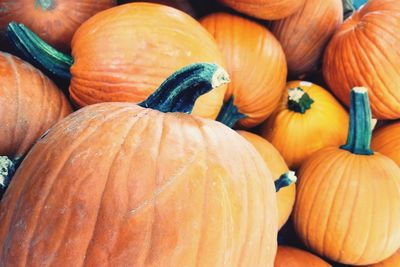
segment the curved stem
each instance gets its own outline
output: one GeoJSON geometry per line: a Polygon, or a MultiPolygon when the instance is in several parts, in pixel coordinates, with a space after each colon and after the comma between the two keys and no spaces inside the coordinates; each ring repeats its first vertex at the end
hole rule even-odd
{"type": "Polygon", "coordinates": [[[138,104],[143,107],[154,109],[164,112],[174,112],[191,113],[197,98],[213,89],[229,82],[229,76],[224,69],[215,64],[205,63],[195,63],[179,70],[166,79],[157,90],[144,101],[138,104]]]}
{"type": "Polygon", "coordinates": [[[26,60],[35,65],[40,65],[50,72],[57,76],[66,79],[71,79],[70,68],[73,63],[73,58],[70,56],[58,51],[46,43],[38,36],[22,24],[18,24],[14,22],[8,24],[6,32],[7,36],[10,40],[12,45],[25,56],[26,60]]]}
{"type": "Polygon", "coordinates": [[[373,153],[370,147],[372,133],[371,126],[371,113],[368,96],[367,89],[362,87],[356,87],[352,89],[350,96],[350,118],[348,134],[347,141],[345,145],[340,147],[354,154],[363,155],[372,155],[373,153]]]}
{"type": "Polygon", "coordinates": [[[20,160],[13,160],[9,158],[6,156],[0,156],[0,197],[3,195],[7,188],[20,162],[20,160]]]}
{"type": "Polygon", "coordinates": [[[311,106],[314,102],[314,101],[302,88],[298,87],[294,88],[292,88],[288,90],[288,108],[289,110],[303,114],[309,109],[311,108],[311,106]]]}
{"type": "Polygon", "coordinates": [[[294,171],[288,171],[280,176],[274,183],[275,183],[275,186],[276,192],[280,192],[278,191],[283,188],[288,186],[297,181],[297,178],[294,171]]]}
{"type": "Polygon", "coordinates": [[[234,104],[234,96],[232,95],[227,102],[224,103],[218,115],[216,120],[222,123],[231,128],[236,124],[239,120],[247,117],[247,115],[243,114],[238,111],[238,109],[234,104]]]}

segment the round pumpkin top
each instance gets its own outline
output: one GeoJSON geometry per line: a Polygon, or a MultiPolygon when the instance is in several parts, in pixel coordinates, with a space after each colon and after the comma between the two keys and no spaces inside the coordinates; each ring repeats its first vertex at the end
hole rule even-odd
{"type": "Polygon", "coordinates": [[[292,247],[286,246],[279,246],[275,260],[275,267],[327,267],[332,266],[317,256],[310,253],[306,251],[292,247]]]}
{"type": "MultiPolygon", "coordinates": [[[[136,103],[144,100],[172,73],[186,65],[197,62],[210,62],[225,66],[221,53],[212,37],[198,22],[188,15],[171,7],[150,3],[131,3],[112,8],[99,13],[88,20],[78,29],[73,38],[72,45],[72,54],[74,58],[74,63],[71,69],[72,77],[70,88],[71,99],[79,106],[83,106],[94,103],[115,101],[132,102],[136,103]]],[[[193,114],[215,119],[221,107],[226,87],[222,86],[199,98],[194,108],[193,114]]]]}
{"type": "Polygon", "coordinates": [[[400,167],[400,122],[396,122],[385,126],[373,132],[372,143],[372,148],[377,151],[387,156],[396,162],[400,167]]]}

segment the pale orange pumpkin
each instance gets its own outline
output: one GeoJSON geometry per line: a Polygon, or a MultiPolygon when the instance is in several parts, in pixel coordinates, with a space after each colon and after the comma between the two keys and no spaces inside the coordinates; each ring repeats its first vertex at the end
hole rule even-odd
{"type": "Polygon", "coordinates": [[[372,143],[371,145],[374,150],[383,154],[387,156],[396,162],[400,167],[400,122],[395,122],[384,126],[373,132],[372,143]]]}
{"type": "Polygon", "coordinates": [[[368,88],[370,97],[373,116],[379,119],[393,119],[400,118],[400,92],[399,88],[400,80],[400,55],[399,51],[400,41],[400,0],[369,0],[363,7],[342,24],[330,42],[325,53],[323,65],[323,75],[333,93],[345,104],[349,106],[349,90],[355,86],[364,86],[368,88]]]}
{"type": "Polygon", "coordinates": [[[279,246],[275,260],[274,267],[329,267],[332,266],[320,258],[306,251],[298,249],[293,247],[285,246],[279,246]]]}
{"type": "Polygon", "coordinates": [[[227,66],[227,70],[230,74],[232,80],[228,87],[225,97],[225,103],[219,116],[218,120],[231,127],[236,124],[245,128],[249,128],[259,124],[267,118],[277,106],[284,91],[287,73],[287,67],[284,53],[280,44],[273,35],[266,28],[259,24],[248,19],[226,13],[216,13],[207,16],[200,21],[203,26],[214,36],[224,56],[227,66]]]}
{"type": "Polygon", "coordinates": [[[400,265],[400,251],[399,249],[396,253],[387,259],[379,263],[367,266],[365,267],[399,267],[400,265]]]}

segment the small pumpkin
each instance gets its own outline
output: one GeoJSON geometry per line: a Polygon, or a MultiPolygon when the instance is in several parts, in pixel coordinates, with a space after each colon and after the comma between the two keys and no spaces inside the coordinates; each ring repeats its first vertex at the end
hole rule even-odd
{"type": "Polygon", "coordinates": [[[271,172],[273,178],[276,184],[279,184],[279,188],[276,188],[277,192],[278,216],[278,227],[279,229],[285,224],[289,217],[292,211],[295,199],[296,188],[295,185],[296,177],[290,172],[284,160],[277,150],[268,141],[261,137],[255,134],[245,131],[239,131],[237,132],[253,145],[260,154],[271,172]],[[285,183],[280,189],[280,183],[278,183],[285,179],[291,179],[286,183],[291,183],[288,185],[285,183]]]}
{"type": "Polygon", "coordinates": [[[54,124],[66,116],[71,112],[71,107],[61,91],[57,88],[51,80],[46,77],[38,70],[29,64],[14,56],[6,53],[0,52],[0,116],[1,120],[0,135],[0,195],[2,195],[10,180],[16,167],[22,158],[29,150],[34,142],[54,124]]]}
{"type": "MultiPolygon", "coordinates": [[[[30,31],[22,25],[10,24],[8,31],[10,37],[16,45],[35,60],[57,75],[68,78],[72,75],[69,91],[73,102],[80,107],[101,102],[129,102],[138,103],[146,99],[170,74],[186,65],[197,62],[214,62],[220,65],[224,66],[222,55],[211,35],[193,18],[181,11],[170,7],[152,3],[130,3],[106,10],[95,15],[81,25],[75,34],[72,43],[72,57],[59,53],[41,41],[30,31]]],[[[222,86],[199,98],[194,108],[193,114],[215,119],[222,105],[226,86],[222,86]]]]}
{"type": "Polygon", "coordinates": [[[373,117],[380,119],[393,119],[400,118],[400,91],[397,87],[400,83],[400,54],[398,49],[400,42],[400,1],[396,0],[370,0],[359,10],[343,23],[329,43],[324,56],[323,69],[324,78],[334,94],[345,104],[349,106],[349,89],[355,86],[364,86],[369,88],[373,117]]]}
{"type": "Polygon", "coordinates": [[[270,20],[274,20],[281,19],[287,17],[295,12],[300,9],[303,4],[306,0],[243,0],[239,1],[235,0],[218,0],[222,3],[238,11],[253,17],[261,19],[270,20]]]}
{"type": "Polygon", "coordinates": [[[9,23],[13,21],[24,24],[35,32],[48,43],[57,48],[63,50],[69,50],[72,37],[77,28],[86,20],[98,12],[114,6],[116,1],[112,0],[34,0],[2,0],[0,3],[0,29],[4,31],[9,23]]]}
{"type": "Polygon", "coordinates": [[[261,135],[271,142],[274,146],[281,154],[291,169],[297,169],[307,157],[319,149],[330,146],[337,146],[345,142],[346,138],[348,121],[348,114],[345,110],[330,93],[323,88],[315,84],[304,81],[291,81],[286,86],[286,92],[282,97],[280,105],[263,125],[261,131],[261,135]]]}
{"type": "Polygon", "coordinates": [[[275,264],[274,267],[330,267],[332,266],[320,258],[306,251],[292,247],[286,246],[279,246],[275,260],[275,264]]]}
{"type": "Polygon", "coordinates": [[[373,133],[372,142],[371,146],[374,150],[383,154],[387,156],[396,162],[400,167],[400,122],[396,122],[386,125],[380,128],[373,133]]]}
{"type": "Polygon", "coordinates": [[[297,194],[293,215],[295,229],[302,241],[313,251],[336,262],[352,265],[364,265],[377,263],[393,255],[400,246],[400,169],[393,160],[379,153],[375,153],[370,149],[371,133],[371,113],[369,105],[367,90],[363,88],[355,88],[351,91],[350,118],[350,125],[347,143],[339,148],[333,147],[322,149],[310,156],[302,165],[298,173],[297,194]]]}
{"type": "Polygon", "coordinates": [[[306,0],[300,9],[290,16],[281,20],[273,21],[271,31],[281,43],[286,56],[289,73],[293,76],[300,76],[308,73],[316,69],[325,47],[337,28],[342,23],[343,17],[343,9],[341,0],[306,0]]]}
{"type": "Polygon", "coordinates": [[[236,124],[245,128],[249,128],[259,124],[267,118],[277,106],[284,91],[287,73],[287,67],[284,53],[280,44],[273,35],[264,27],[252,21],[238,16],[225,13],[215,13],[205,17],[201,20],[201,24],[214,36],[224,56],[232,81],[228,86],[227,92],[225,94],[225,103],[220,114],[218,120],[231,127],[236,124]]]}
{"type": "Polygon", "coordinates": [[[399,249],[396,253],[387,259],[379,263],[367,266],[368,267],[399,267],[400,265],[400,251],[399,249]]]}
{"type": "Polygon", "coordinates": [[[276,197],[272,178],[263,160],[256,150],[236,132],[217,122],[178,112],[190,113],[196,99],[200,94],[227,82],[227,73],[213,64],[195,64],[181,70],[161,85],[160,89],[139,105],[128,103],[102,103],[88,106],[74,113],[52,128],[44,138],[37,142],[18,170],[0,206],[0,260],[4,265],[19,266],[29,262],[29,266],[38,266],[45,262],[50,266],[197,266],[263,266],[272,267],[276,251],[277,223],[276,197]]]}

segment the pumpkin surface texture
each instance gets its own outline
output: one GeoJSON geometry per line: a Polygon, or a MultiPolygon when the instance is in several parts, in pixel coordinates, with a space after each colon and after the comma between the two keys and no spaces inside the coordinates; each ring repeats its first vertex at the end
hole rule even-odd
{"type": "Polygon", "coordinates": [[[376,264],[370,265],[367,267],[399,267],[400,265],[400,250],[393,255],[387,259],[381,262],[376,264]]]}
{"type": "Polygon", "coordinates": [[[305,74],[316,69],[319,60],[326,45],[338,26],[342,23],[343,17],[343,9],[341,0],[306,0],[301,8],[289,17],[273,22],[271,29],[273,33],[281,43],[286,56],[289,73],[293,76],[297,76],[305,74]]]}
{"type": "Polygon", "coordinates": [[[46,77],[38,70],[29,64],[16,57],[6,53],[0,52],[0,117],[2,122],[0,128],[0,161],[0,192],[4,189],[12,175],[13,163],[18,162],[28,151],[36,140],[55,123],[70,113],[71,109],[66,99],[60,90],[46,77]]]}
{"type": "Polygon", "coordinates": [[[329,267],[332,266],[320,258],[306,251],[298,249],[293,247],[283,246],[279,246],[275,260],[275,267],[329,267]]]}
{"type": "Polygon", "coordinates": [[[226,13],[214,13],[202,19],[201,23],[215,38],[224,56],[227,66],[227,70],[230,74],[232,82],[228,86],[225,96],[225,103],[218,120],[229,126],[233,126],[237,121],[240,126],[249,128],[258,124],[265,120],[277,106],[284,91],[287,73],[287,67],[284,53],[281,46],[274,36],[264,27],[250,20],[226,13]]]}
{"type": "Polygon", "coordinates": [[[370,149],[371,133],[371,114],[366,88],[354,88],[351,92],[350,117],[350,125],[347,143],[339,148],[335,147],[324,148],[311,155],[304,163],[298,172],[297,195],[293,216],[294,224],[296,231],[305,245],[315,252],[334,261],[351,265],[364,265],[377,263],[389,257],[396,252],[400,244],[400,170],[394,161],[387,157],[370,149]]]}
{"type": "Polygon", "coordinates": [[[348,114],[333,96],[328,91],[317,85],[309,82],[301,81],[292,81],[287,84],[285,93],[282,98],[279,106],[270,117],[263,125],[261,131],[261,135],[271,142],[278,150],[281,154],[290,168],[297,169],[306,158],[319,149],[330,146],[337,146],[345,142],[348,123],[348,114]]]}
{"type": "Polygon", "coordinates": [[[305,1],[306,0],[243,0],[239,1],[235,0],[218,0],[222,3],[238,11],[248,15],[254,17],[261,19],[274,20],[283,18],[288,16],[299,10],[305,1]]]}
{"type": "Polygon", "coordinates": [[[325,53],[323,67],[324,78],[335,95],[345,104],[349,105],[349,90],[355,86],[364,86],[368,88],[373,116],[379,119],[391,119],[400,118],[400,92],[399,88],[400,80],[400,55],[399,51],[400,43],[400,1],[396,0],[371,0],[342,24],[330,42],[325,53]]]}
{"type": "Polygon", "coordinates": [[[17,0],[2,0],[0,3],[0,29],[5,30],[8,23],[13,21],[24,24],[33,30],[43,39],[50,44],[62,50],[69,50],[72,37],[77,28],[86,20],[98,12],[116,5],[114,0],[17,0]]]}
{"type": "Polygon", "coordinates": [[[175,74],[145,101],[137,105],[129,103],[103,103],[88,106],[74,113],[52,128],[46,137],[38,141],[18,170],[1,204],[0,217],[2,224],[0,231],[0,262],[10,266],[81,266],[264,266],[272,267],[276,251],[277,225],[276,197],[271,175],[262,158],[246,140],[234,131],[217,122],[178,112],[190,112],[198,95],[227,81],[227,73],[211,64],[194,64],[175,74]]]}
{"type": "MultiPolygon", "coordinates": [[[[276,181],[283,175],[287,175],[289,170],[284,160],[277,150],[268,141],[261,137],[255,134],[245,131],[237,131],[241,135],[255,147],[262,157],[270,170],[274,181],[276,181]]],[[[289,217],[292,211],[295,199],[296,188],[294,183],[289,184],[291,185],[282,188],[277,192],[278,216],[279,217],[278,224],[279,229],[285,224],[289,217]]]]}
{"type": "Polygon", "coordinates": [[[400,122],[396,122],[385,126],[377,130],[373,133],[372,144],[372,148],[376,151],[381,153],[387,156],[396,162],[400,167],[400,122]]]}
{"type": "MultiPolygon", "coordinates": [[[[21,25],[13,24],[9,26],[9,35],[20,48],[25,47],[25,53],[32,55],[43,65],[63,76],[68,76],[70,70],[72,77],[69,89],[72,101],[79,107],[101,102],[129,102],[138,103],[145,99],[173,72],[188,64],[199,62],[213,62],[224,66],[222,55],[214,39],[197,21],[188,15],[176,9],[170,7],[152,3],[131,3],[109,9],[99,13],[87,20],[76,32],[72,41],[72,53],[73,59],[52,50],[36,38],[34,34],[21,25]]],[[[226,86],[222,86],[199,98],[193,110],[193,114],[209,118],[216,118],[222,105],[226,86]]]]}

